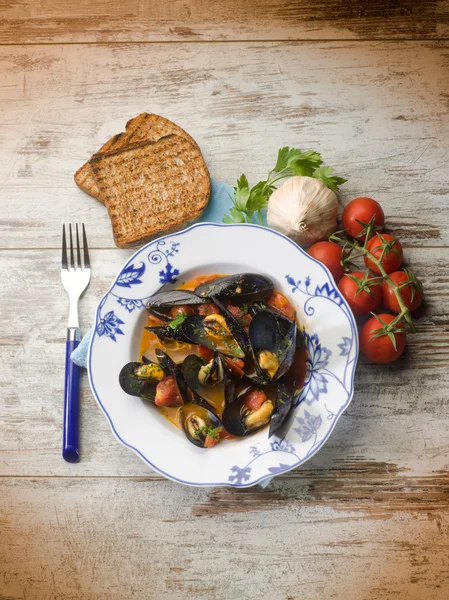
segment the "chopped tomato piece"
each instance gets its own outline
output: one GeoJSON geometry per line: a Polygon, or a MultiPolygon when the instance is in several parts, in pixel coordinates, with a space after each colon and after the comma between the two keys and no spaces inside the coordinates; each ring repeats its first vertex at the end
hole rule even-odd
{"type": "Polygon", "coordinates": [[[220,312],[218,308],[215,304],[211,303],[207,303],[199,305],[198,304],[197,310],[198,314],[202,316],[206,316],[212,314],[220,314],[220,312]]]}
{"type": "Polygon", "coordinates": [[[178,306],[174,306],[170,309],[169,314],[170,317],[174,319],[178,316],[180,315],[184,315],[189,316],[196,314],[195,313],[194,309],[190,306],[186,305],[180,305],[178,306]]]}
{"type": "Polygon", "coordinates": [[[243,377],[244,373],[243,369],[244,369],[245,364],[243,360],[236,358],[229,357],[225,356],[224,359],[225,364],[231,374],[239,378],[243,377]]]}
{"type": "Polygon", "coordinates": [[[275,291],[266,299],[266,303],[277,310],[289,319],[294,321],[296,313],[294,308],[287,298],[281,293],[277,291],[275,291]]]}
{"type": "Polygon", "coordinates": [[[198,353],[200,357],[204,359],[207,363],[211,361],[214,355],[214,351],[213,350],[201,345],[198,345],[197,348],[198,353]]]}
{"type": "Polygon", "coordinates": [[[217,430],[217,435],[215,436],[211,436],[207,435],[205,438],[204,443],[204,448],[210,448],[214,446],[221,440],[220,433],[222,432],[217,430]]]}
{"type": "Polygon", "coordinates": [[[235,306],[229,303],[227,306],[228,309],[243,327],[246,331],[253,317],[248,313],[244,311],[243,307],[235,306]]]}
{"type": "Polygon", "coordinates": [[[182,404],[182,399],[176,382],[174,377],[169,376],[157,384],[156,390],[155,403],[158,406],[177,406],[182,404]]]}
{"type": "Polygon", "coordinates": [[[267,399],[267,395],[261,390],[253,388],[246,393],[244,402],[247,407],[254,411],[258,410],[267,399]]]}

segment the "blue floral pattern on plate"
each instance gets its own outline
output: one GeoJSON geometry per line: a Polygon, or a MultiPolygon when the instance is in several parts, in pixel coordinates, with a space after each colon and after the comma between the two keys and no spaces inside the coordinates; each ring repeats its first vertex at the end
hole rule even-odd
{"type": "MultiPolygon", "coordinates": [[[[92,337],[89,355],[89,378],[95,396],[120,441],[132,449],[151,466],[171,479],[194,485],[228,485],[238,487],[251,486],[267,478],[287,471],[305,462],[325,443],[341,414],[352,398],[354,372],[358,354],[358,337],[353,316],[325,267],[306,254],[289,239],[274,231],[254,225],[227,225],[202,223],[180,232],[152,242],[138,251],[123,267],[110,290],[100,302],[97,309],[95,333],[92,337]],[[112,400],[110,394],[96,390],[102,379],[92,367],[93,354],[97,357],[97,364],[101,364],[106,353],[123,347],[122,354],[136,343],[135,331],[142,331],[146,300],[163,285],[170,287],[178,281],[181,274],[192,269],[192,258],[197,252],[197,272],[201,272],[204,261],[204,235],[208,235],[213,247],[206,260],[212,264],[225,264],[229,253],[234,253],[233,261],[238,264],[242,257],[238,249],[246,243],[245,259],[253,270],[264,270],[276,277],[279,267],[269,269],[268,264],[275,252],[286,262],[285,271],[290,270],[284,279],[297,308],[301,323],[305,328],[305,346],[308,354],[304,387],[295,399],[294,412],[285,435],[269,438],[262,432],[239,442],[238,459],[228,463],[227,470],[217,478],[205,480],[199,475],[193,482],[174,474],[172,469],[163,468],[158,461],[159,451],[150,457],[126,435],[122,438],[119,421],[111,419],[107,407],[112,400]],[[247,242],[247,235],[255,236],[253,245],[247,242]],[[335,331],[328,325],[335,322],[339,324],[335,331]],[[328,328],[321,327],[322,319],[327,320],[328,328]],[[253,248],[254,258],[246,258],[253,248]],[[260,256],[265,251],[265,259],[260,256]]],[[[111,378],[106,368],[104,379],[111,378]]],[[[185,455],[192,450],[185,447],[185,455]]]]}

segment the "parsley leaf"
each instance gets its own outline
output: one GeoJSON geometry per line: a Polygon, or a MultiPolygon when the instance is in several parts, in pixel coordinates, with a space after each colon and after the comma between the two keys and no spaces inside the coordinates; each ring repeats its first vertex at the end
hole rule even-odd
{"type": "Polygon", "coordinates": [[[188,315],[183,313],[179,313],[168,325],[168,327],[174,330],[177,330],[185,320],[186,319],[188,315]]]}
{"type": "Polygon", "coordinates": [[[347,180],[341,177],[331,175],[335,170],[331,167],[327,166],[323,166],[315,170],[315,171],[312,175],[312,177],[320,180],[329,188],[334,191],[338,191],[338,187],[347,181],[347,180]]]}

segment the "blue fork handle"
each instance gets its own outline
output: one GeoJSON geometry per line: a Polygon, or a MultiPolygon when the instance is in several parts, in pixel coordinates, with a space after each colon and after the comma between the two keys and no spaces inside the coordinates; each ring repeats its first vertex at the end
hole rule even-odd
{"type": "Polygon", "coordinates": [[[68,462],[75,463],[79,461],[79,372],[80,368],[71,361],[70,356],[80,343],[79,340],[67,340],[66,345],[65,378],[64,403],[63,440],[62,457],[68,462]]]}

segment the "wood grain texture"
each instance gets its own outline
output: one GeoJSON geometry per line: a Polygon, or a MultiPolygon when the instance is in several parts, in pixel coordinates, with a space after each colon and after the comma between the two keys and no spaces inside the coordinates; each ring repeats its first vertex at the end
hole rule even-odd
{"type": "Polygon", "coordinates": [[[281,3],[275,0],[219,1],[196,0],[168,2],[161,0],[129,0],[126,5],[116,0],[71,0],[61,3],[50,0],[35,2],[23,2],[19,0],[2,0],[0,4],[0,43],[97,42],[200,41],[330,39],[412,39],[449,37],[449,9],[446,0],[401,0],[397,2],[386,0],[351,0],[342,2],[338,0],[321,0],[311,3],[306,0],[287,0],[281,3]]]}
{"type": "MultiPolygon", "coordinates": [[[[58,598],[107,600],[139,598],[175,600],[193,597],[206,600],[253,599],[294,600],[331,598],[335,600],[374,600],[394,598],[413,600],[446,600],[449,581],[447,562],[447,538],[449,531],[449,514],[443,498],[424,511],[407,509],[407,490],[403,499],[405,511],[392,512],[351,511],[351,506],[333,507],[311,501],[307,485],[300,481],[275,482],[270,490],[218,491],[180,487],[168,482],[140,480],[52,479],[19,479],[3,480],[0,500],[0,592],[5,599],[52,600],[58,598]]],[[[433,495],[429,489],[421,491],[423,499],[433,495]]]]}
{"type": "MultiPolygon", "coordinates": [[[[0,252],[0,306],[15,306],[14,312],[7,310],[0,313],[0,361],[2,365],[0,380],[3,401],[0,405],[0,418],[3,425],[0,443],[0,475],[106,475],[153,475],[138,457],[115,441],[107,423],[91,394],[85,376],[82,382],[82,415],[81,438],[83,460],[76,466],[65,464],[60,457],[63,381],[62,371],[68,299],[60,283],[59,266],[60,252],[51,250],[9,251],[0,252]]],[[[416,321],[419,333],[410,336],[405,355],[395,364],[387,366],[369,364],[360,357],[356,375],[355,399],[345,413],[327,444],[304,468],[339,478],[343,470],[357,473],[364,469],[371,475],[376,475],[379,468],[385,473],[394,468],[397,476],[424,475],[449,472],[449,397],[449,316],[447,310],[449,291],[449,270],[447,262],[447,249],[420,248],[406,250],[406,259],[423,282],[426,292],[426,303],[416,321]]],[[[91,255],[94,278],[81,303],[81,322],[85,329],[91,324],[96,304],[111,282],[130,252],[114,250],[92,250],[91,255]]]]}
{"type": "Polygon", "coordinates": [[[245,44],[179,45],[0,47],[0,67],[2,71],[2,143],[0,147],[0,192],[9,202],[0,225],[0,247],[60,247],[60,224],[66,219],[87,221],[93,247],[114,247],[109,222],[105,208],[80,191],[73,182],[73,173],[113,134],[123,129],[126,120],[146,110],[167,116],[194,135],[201,148],[213,177],[232,184],[243,170],[253,182],[264,177],[274,163],[277,149],[286,144],[321,150],[326,161],[350,180],[342,189],[343,203],[358,195],[372,195],[384,204],[390,228],[399,235],[404,245],[439,246],[449,244],[449,184],[445,169],[448,152],[449,46],[444,42],[362,42],[245,44]],[[40,210],[23,209],[37,197],[40,210]],[[264,131],[263,141],[255,143],[264,131]]]}

